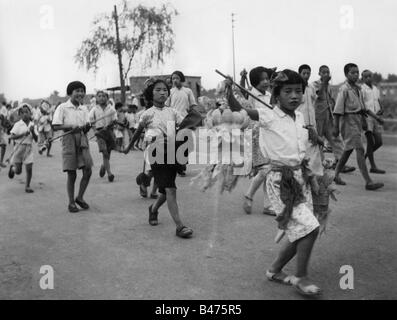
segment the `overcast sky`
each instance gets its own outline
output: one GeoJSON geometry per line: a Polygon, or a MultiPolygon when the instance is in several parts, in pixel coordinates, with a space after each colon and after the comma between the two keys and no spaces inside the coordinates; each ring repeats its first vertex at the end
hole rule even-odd
{"type": "MultiPolygon", "coordinates": [[[[324,63],[330,66],[334,84],[343,81],[343,65],[349,62],[356,62],[361,69],[369,69],[383,73],[397,73],[397,23],[395,17],[397,10],[397,1],[393,0],[278,0],[274,1],[258,0],[169,0],[179,13],[174,22],[175,40],[175,50],[164,65],[145,71],[136,67],[130,75],[168,73],[178,68],[188,75],[202,76],[202,85],[208,89],[215,87],[221,78],[214,72],[215,68],[232,75],[233,71],[231,25],[231,12],[236,14],[235,30],[236,74],[243,68],[249,69],[259,65],[272,67],[297,69],[300,64],[306,63],[312,66],[312,80],[316,79],[318,67],[324,63]]],[[[86,83],[88,93],[96,89],[119,85],[117,61],[114,57],[105,58],[97,75],[78,68],[73,58],[81,42],[89,33],[93,18],[99,13],[112,10],[116,1],[106,0],[0,0],[0,93],[4,93],[8,99],[37,98],[47,96],[56,89],[64,96],[67,82],[79,79],[86,83]],[[53,26],[43,29],[44,16],[52,11],[54,15],[53,26]]],[[[164,2],[149,0],[132,1],[133,4],[156,5],[164,2]]]]}

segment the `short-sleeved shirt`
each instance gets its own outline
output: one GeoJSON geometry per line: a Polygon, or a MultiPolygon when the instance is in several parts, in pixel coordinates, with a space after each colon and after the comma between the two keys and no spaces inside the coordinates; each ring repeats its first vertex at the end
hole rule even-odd
{"type": "Polygon", "coordinates": [[[361,89],[358,85],[351,86],[346,80],[339,89],[334,110],[334,114],[342,115],[347,114],[357,113],[365,109],[365,107],[361,89]]]}
{"type": "Polygon", "coordinates": [[[7,109],[4,105],[0,107],[0,115],[3,115],[5,119],[6,117],[7,119],[8,111],[7,109]]]}
{"type": "MultiPolygon", "coordinates": [[[[266,93],[264,94],[255,88],[253,87],[250,92],[252,94],[256,97],[263,101],[269,105],[270,105],[271,94],[270,93],[266,91],[266,93]]],[[[267,108],[266,106],[255,99],[253,97],[249,96],[248,101],[253,109],[258,110],[262,108],[267,108]]]]}
{"type": "MultiPolygon", "coordinates": [[[[34,126],[34,123],[30,121],[28,125],[21,119],[15,123],[10,132],[12,134],[17,135],[24,134],[30,130],[30,127],[34,126]]],[[[33,141],[33,137],[30,133],[30,135],[14,140],[16,144],[21,143],[22,139],[23,140],[22,144],[31,145],[33,141]]]]}
{"type": "Polygon", "coordinates": [[[376,114],[376,113],[380,111],[380,103],[379,105],[380,94],[379,90],[376,86],[372,85],[372,88],[366,84],[365,83],[361,86],[362,90],[363,98],[366,110],[370,110],[376,114]]]}
{"type": "Polygon", "coordinates": [[[268,157],[272,162],[276,162],[283,165],[290,166],[296,166],[301,164],[306,154],[306,148],[308,137],[308,131],[303,128],[304,124],[304,119],[302,114],[298,111],[295,112],[295,120],[290,116],[288,115],[277,106],[273,110],[265,108],[258,110],[259,116],[259,123],[262,130],[265,130],[265,134],[261,135],[264,139],[260,142],[261,148],[265,149],[268,157]]]}
{"type": "Polygon", "coordinates": [[[320,90],[321,88],[321,82],[319,79],[318,81],[314,81],[310,87],[314,90],[316,97],[314,104],[315,114],[316,119],[322,119],[326,117],[328,112],[332,115],[332,112],[334,105],[335,102],[332,96],[330,85],[327,86],[326,90],[320,90]]]}
{"type": "Polygon", "coordinates": [[[173,87],[171,90],[170,95],[165,104],[165,105],[174,109],[180,114],[183,118],[187,116],[188,112],[188,109],[192,106],[197,105],[192,91],[190,88],[184,87],[179,88],[173,87]]]}
{"type": "Polygon", "coordinates": [[[117,114],[113,106],[112,106],[108,104],[104,109],[101,106],[97,105],[94,106],[89,113],[89,118],[90,122],[93,122],[100,118],[105,117],[105,118],[95,122],[95,128],[98,129],[105,127],[109,125],[114,121],[117,120],[117,114]]]}
{"type": "Polygon", "coordinates": [[[52,124],[55,125],[78,126],[83,126],[89,122],[89,116],[87,108],[83,105],[77,106],[73,105],[70,99],[68,101],[59,105],[54,114],[52,124]]]}
{"type": "Polygon", "coordinates": [[[170,137],[175,136],[176,130],[176,126],[181,123],[183,119],[179,113],[173,108],[167,107],[159,108],[154,106],[144,111],[140,117],[140,123],[145,122],[148,118],[152,118],[149,124],[145,129],[145,140],[151,142],[155,136],[157,141],[157,142],[162,141],[161,137],[167,136],[170,137]],[[166,129],[168,125],[168,130],[166,129]]]}
{"type": "Polygon", "coordinates": [[[137,128],[138,121],[139,121],[138,117],[136,113],[126,113],[126,115],[125,115],[128,122],[129,127],[130,129],[135,128],[137,128]]]}
{"type": "Polygon", "coordinates": [[[314,103],[317,97],[317,96],[314,91],[315,90],[312,86],[308,86],[305,88],[305,92],[302,98],[302,102],[300,106],[298,107],[297,111],[301,112],[303,114],[304,118],[305,125],[311,125],[315,127],[316,127],[316,119],[315,114],[314,103]]]}

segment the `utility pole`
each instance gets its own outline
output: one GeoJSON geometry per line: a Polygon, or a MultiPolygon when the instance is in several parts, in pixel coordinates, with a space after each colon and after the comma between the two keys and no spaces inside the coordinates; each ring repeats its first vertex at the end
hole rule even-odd
{"type": "Polygon", "coordinates": [[[233,80],[236,81],[235,64],[235,52],[234,35],[234,22],[235,22],[234,18],[235,14],[233,13],[231,14],[232,18],[232,39],[233,55],[233,80]]]}
{"type": "Polygon", "coordinates": [[[121,48],[119,34],[119,30],[118,19],[117,8],[115,4],[114,6],[114,12],[113,16],[115,21],[116,29],[116,42],[118,58],[119,68],[120,77],[121,93],[121,101],[124,105],[125,104],[126,98],[126,91],[124,78],[123,71],[121,48]]]}

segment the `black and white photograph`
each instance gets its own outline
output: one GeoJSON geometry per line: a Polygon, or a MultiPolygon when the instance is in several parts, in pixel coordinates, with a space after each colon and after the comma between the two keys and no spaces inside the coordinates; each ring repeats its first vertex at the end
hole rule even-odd
{"type": "Polygon", "coordinates": [[[221,315],[234,320],[251,312],[248,301],[279,300],[397,300],[397,40],[397,0],[273,0],[0,0],[0,300],[120,300],[153,302],[141,307],[147,319],[209,318],[221,315]]]}

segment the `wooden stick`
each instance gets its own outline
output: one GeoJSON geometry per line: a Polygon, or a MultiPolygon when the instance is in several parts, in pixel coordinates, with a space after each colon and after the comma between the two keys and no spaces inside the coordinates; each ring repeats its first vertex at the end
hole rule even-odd
{"type": "Polygon", "coordinates": [[[251,92],[239,85],[235,82],[229,77],[228,77],[222,73],[217,69],[214,71],[226,79],[230,79],[234,85],[238,87],[238,88],[246,93],[251,97],[261,103],[267,107],[271,109],[273,109],[273,106],[270,105],[260,99],[252,94],[251,92]]]}
{"type": "Polygon", "coordinates": [[[25,136],[14,148],[13,152],[10,155],[6,160],[6,161],[4,162],[9,163],[11,159],[18,149],[26,139],[29,136],[25,136]]]}
{"type": "MultiPolygon", "coordinates": [[[[113,111],[107,115],[104,116],[99,118],[92,122],[90,122],[91,125],[95,124],[97,122],[106,118],[110,116],[113,116],[116,112],[117,111],[113,111]]],[[[72,130],[69,131],[58,136],[49,140],[51,142],[52,142],[60,138],[72,133],[74,131],[72,130]]]]}

